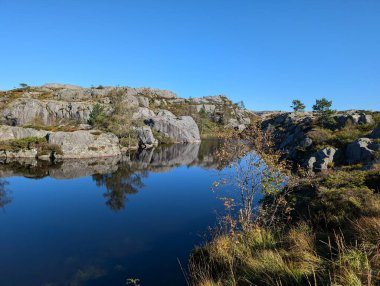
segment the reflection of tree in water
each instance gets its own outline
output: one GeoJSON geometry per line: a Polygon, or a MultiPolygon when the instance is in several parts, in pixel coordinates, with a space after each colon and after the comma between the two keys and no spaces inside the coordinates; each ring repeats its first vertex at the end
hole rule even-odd
{"type": "Polygon", "coordinates": [[[11,202],[11,198],[9,196],[9,192],[6,187],[9,183],[6,181],[2,179],[0,179],[0,208],[4,207],[7,204],[11,202]]]}
{"type": "Polygon", "coordinates": [[[104,195],[106,199],[106,203],[112,210],[117,211],[123,209],[125,205],[128,195],[132,194],[136,194],[144,185],[141,179],[147,176],[147,172],[136,172],[128,166],[122,165],[114,173],[106,174],[97,174],[92,176],[97,186],[105,186],[107,190],[104,195]]]}

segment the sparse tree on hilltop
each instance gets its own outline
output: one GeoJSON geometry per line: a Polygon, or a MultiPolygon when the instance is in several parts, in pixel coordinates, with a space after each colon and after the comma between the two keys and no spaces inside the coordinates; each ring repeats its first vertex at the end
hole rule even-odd
{"type": "Polygon", "coordinates": [[[299,100],[297,99],[293,100],[292,103],[291,108],[293,108],[294,112],[302,112],[304,111],[306,106],[299,100]]]}
{"type": "Polygon", "coordinates": [[[332,116],[335,112],[335,111],[331,109],[332,103],[333,102],[328,100],[325,98],[321,98],[323,99],[316,100],[316,104],[314,105],[313,106],[313,111],[318,114],[318,119],[323,129],[326,124],[333,124],[334,120],[332,116]]]}
{"type": "Polygon", "coordinates": [[[21,83],[19,84],[21,88],[25,88],[29,87],[28,84],[25,83],[21,83]]]}

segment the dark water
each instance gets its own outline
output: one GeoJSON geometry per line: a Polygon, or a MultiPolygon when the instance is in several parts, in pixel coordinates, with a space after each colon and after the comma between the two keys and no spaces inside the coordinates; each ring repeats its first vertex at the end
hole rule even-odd
{"type": "Polygon", "coordinates": [[[52,166],[32,161],[25,161],[20,163],[0,164],[0,285],[126,285],[127,278],[139,278],[142,285],[186,285],[179,263],[185,268],[191,248],[202,242],[209,226],[215,223],[217,211],[222,211],[222,204],[210,187],[218,178],[216,169],[221,168],[213,154],[218,145],[217,141],[205,141],[201,145],[193,144],[164,147],[123,158],[110,158],[99,160],[68,161],[52,166]]]}

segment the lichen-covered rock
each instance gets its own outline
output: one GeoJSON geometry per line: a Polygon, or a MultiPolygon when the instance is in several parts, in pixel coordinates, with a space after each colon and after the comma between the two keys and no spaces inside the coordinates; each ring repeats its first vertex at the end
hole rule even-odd
{"type": "Polygon", "coordinates": [[[150,118],[155,116],[155,113],[151,110],[147,108],[143,107],[139,107],[134,113],[132,116],[132,119],[135,120],[142,120],[150,118]]]}
{"type": "Polygon", "coordinates": [[[121,154],[118,137],[111,133],[99,133],[94,131],[90,131],[80,130],[82,131],[66,132],[54,132],[48,135],[48,143],[58,145],[63,150],[63,155],[58,158],[91,158],[98,157],[117,156],[121,154]]]}
{"type": "Polygon", "coordinates": [[[81,86],[66,84],[49,83],[48,83],[41,86],[43,88],[55,90],[53,89],[82,89],[82,87],[81,86]]]}
{"type": "Polygon", "coordinates": [[[365,124],[373,124],[374,122],[373,117],[369,114],[368,114],[361,112],[352,111],[345,114],[339,114],[335,116],[334,117],[336,124],[336,128],[342,128],[350,124],[354,125],[365,124]]]}
{"type": "Polygon", "coordinates": [[[0,140],[6,140],[21,139],[29,137],[45,137],[48,133],[47,131],[43,130],[39,130],[31,128],[13,127],[15,126],[0,125],[0,140]]]}
{"type": "Polygon", "coordinates": [[[326,170],[333,164],[336,157],[337,153],[338,150],[332,147],[327,147],[317,152],[312,156],[309,159],[306,163],[306,165],[309,169],[318,171],[325,170],[326,170]]]}
{"type": "Polygon", "coordinates": [[[148,126],[144,126],[136,129],[138,135],[139,143],[140,146],[153,145],[158,144],[158,142],[154,137],[151,128],[148,126]]]}
{"type": "Polygon", "coordinates": [[[371,161],[373,158],[374,153],[379,150],[380,146],[380,144],[375,143],[374,141],[368,138],[361,138],[348,145],[346,151],[346,159],[348,163],[352,163],[367,162],[371,161]]]}
{"type": "Polygon", "coordinates": [[[145,123],[151,127],[151,128],[160,133],[165,137],[169,137],[174,143],[185,143],[200,142],[200,136],[198,127],[194,120],[191,116],[186,116],[176,117],[170,112],[166,110],[159,110],[155,116],[145,120],[145,123]]]}
{"type": "Polygon", "coordinates": [[[15,151],[0,151],[0,158],[36,158],[38,153],[36,149],[32,148],[34,149],[30,149],[15,151]]]}
{"type": "Polygon", "coordinates": [[[149,98],[143,96],[139,96],[137,97],[139,105],[143,107],[148,108],[149,106],[149,98]]]}
{"type": "Polygon", "coordinates": [[[50,100],[43,101],[35,99],[18,99],[13,102],[2,111],[3,120],[9,125],[14,125],[12,126],[21,125],[34,124],[36,123],[46,125],[56,125],[65,119],[75,119],[81,122],[86,123],[88,120],[91,112],[95,103],[89,102],[70,102],[50,100]]]}

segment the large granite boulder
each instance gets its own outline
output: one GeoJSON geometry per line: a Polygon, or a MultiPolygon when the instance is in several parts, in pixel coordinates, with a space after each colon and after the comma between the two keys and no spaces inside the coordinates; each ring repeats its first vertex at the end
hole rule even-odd
{"type": "Polygon", "coordinates": [[[337,152],[338,150],[332,147],[327,147],[317,152],[312,156],[309,159],[306,164],[309,169],[312,170],[320,171],[322,170],[326,170],[333,164],[336,157],[338,153],[337,152]]]}
{"type": "Polygon", "coordinates": [[[48,143],[57,145],[61,148],[63,152],[63,156],[57,156],[60,158],[91,158],[100,157],[117,156],[121,155],[118,137],[111,133],[101,133],[96,131],[92,131],[80,130],[82,131],[66,132],[53,132],[48,135],[48,143]]]}
{"type": "Polygon", "coordinates": [[[186,116],[176,117],[170,112],[166,110],[159,110],[155,116],[145,120],[146,124],[156,131],[162,134],[162,136],[170,138],[174,143],[187,143],[200,142],[200,136],[198,127],[194,119],[190,116],[186,116]]]}
{"type": "Polygon", "coordinates": [[[372,160],[375,152],[379,150],[380,148],[380,144],[376,143],[371,139],[367,138],[361,138],[348,145],[346,151],[346,159],[348,163],[353,163],[368,162],[372,160]]]}

